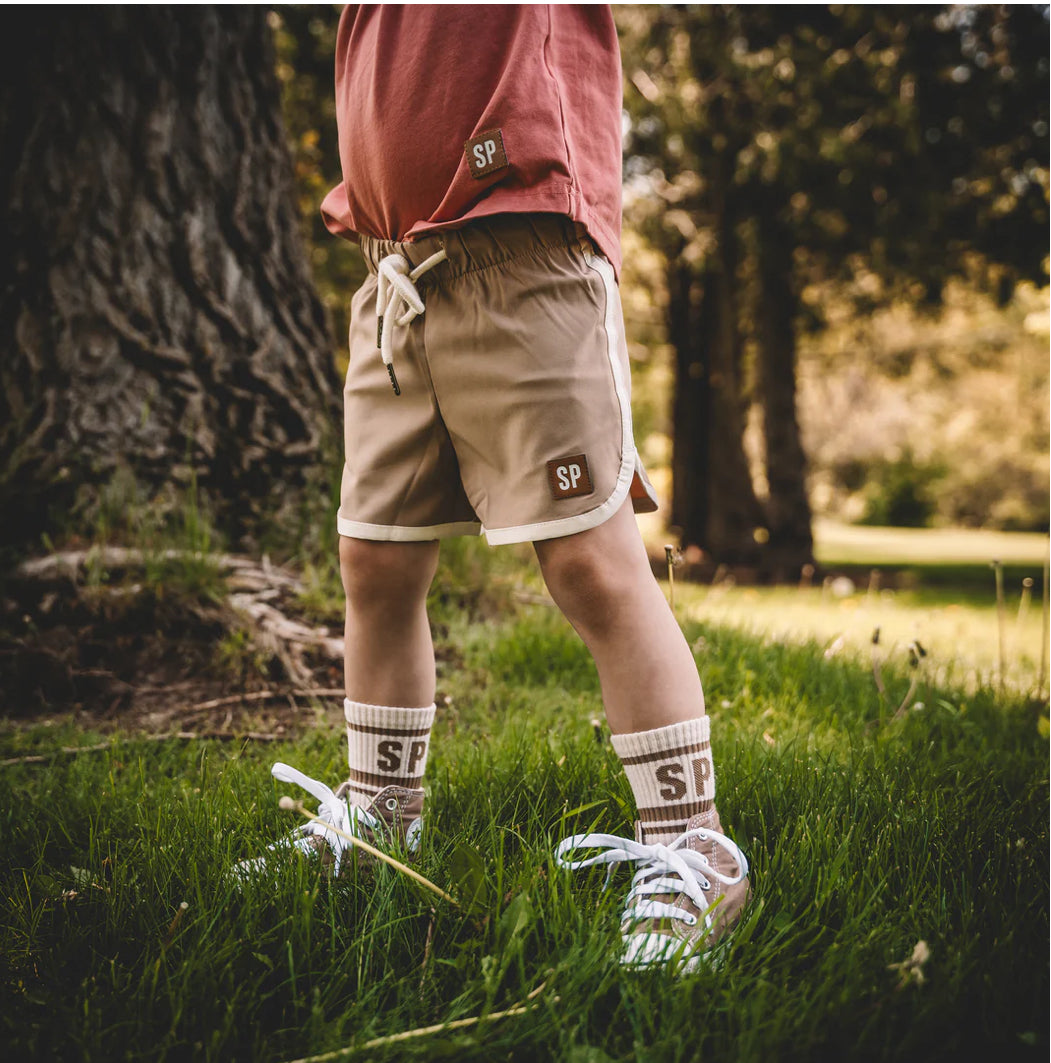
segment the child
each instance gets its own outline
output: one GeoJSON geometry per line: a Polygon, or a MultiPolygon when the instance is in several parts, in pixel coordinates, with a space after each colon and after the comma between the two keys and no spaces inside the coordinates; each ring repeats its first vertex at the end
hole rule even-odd
{"type": "MultiPolygon", "coordinates": [[[[367,5],[345,8],[339,25],[336,62],[337,120],[344,181],[327,196],[321,210],[331,231],[359,242],[371,274],[353,300],[345,407],[346,456],[338,521],[341,567],[346,595],[346,717],[350,775],[337,792],[281,764],[273,774],[303,785],[320,799],[322,820],[365,836],[416,845],[435,696],[434,656],[425,604],[443,536],[484,533],[490,544],[532,541],[550,594],[594,655],[611,732],[639,807],[636,840],[597,835],[565,839],[556,856],[565,868],[627,860],[639,865],[625,910],[623,963],[634,968],[669,963],[688,970],[737,917],[748,895],[746,858],[720,827],[704,698],[694,660],[653,576],[632,512],[657,506],[631,438],[628,361],[618,291],[621,173],[621,67],[616,33],[608,6],[367,5]],[[598,850],[590,859],[571,859],[578,850],[598,850]]],[[[340,864],[346,842],[314,821],[287,843],[340,864]]]]}

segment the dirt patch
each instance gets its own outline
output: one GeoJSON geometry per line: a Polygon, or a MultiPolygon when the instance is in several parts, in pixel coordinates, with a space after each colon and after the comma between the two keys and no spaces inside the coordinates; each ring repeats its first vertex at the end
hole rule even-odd
{"type": "Polygon", "coordinates": [[[0,599],[0,714],[15,727],[73,717],[95,728],[154,733],[188,732],[228,736],[248,732],[284,736],[315,725],[342,693],[342,659],[328,628],[312,628],[296,604],[295,588],[286,573],[247,602],[244,571],[217,581],[223,593],[197,593],[170,580],[144,584],[130,568],[109,572],[106,580],[85,582],[77,565],[21,574],[7,581],[0,599]],[[274,617],[290,627],[298,641],[292,653],[274,632],[274,617]],[[255,602],[266,599],[262,620],[255,602]],[[304,632],[312,631],[318,636],[312,646],[304,632]]]}

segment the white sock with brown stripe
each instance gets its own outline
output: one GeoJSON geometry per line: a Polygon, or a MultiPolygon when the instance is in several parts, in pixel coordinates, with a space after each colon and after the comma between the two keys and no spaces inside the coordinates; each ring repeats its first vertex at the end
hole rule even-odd
{"type": "Polygon", "coordinates": [[[667,844],[684,831],[690,817],[714,809],[715,781],[710,744],[710,721],[707,715],[645,732],[612,735],[612,744],[622,762],[636,800],[644,842],[667,844]]]}
{"type": "Polygon", "coordinates": [[[368,806],[379,792],[391,785],[412,789],[421,788],[427,760],[430,734],[436,705],[419,708],[388,707],[356,702],[347,698],[344,703],[348,742],[349,781],[350,787],[347,796],[351,803],[364,807],[368,806]]]}

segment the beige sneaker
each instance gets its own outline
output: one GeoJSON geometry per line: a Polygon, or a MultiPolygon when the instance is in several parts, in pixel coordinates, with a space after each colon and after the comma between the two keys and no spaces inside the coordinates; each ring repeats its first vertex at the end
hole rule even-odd
{"type": "MultiPolygon", "coordinates": [[[[319,800],[318,819],[310,820],[270,846],[268,852],[296,851],[316,859],[336,877],[342,872],[347,851],[354,848],[353,843],[329,828],[334,827],[346,834],[363,839],[374,845],[399,846],[410,856],[418,852],[424,791],[395,786],[385,787],[366,808],[348,803],[345,797],[351,785],[345,781],[334,791],[326,785],[281,762],[273,764],[272,775],[281,781],[297,784],[319,800]]],[[[242,879],[265,873],[273,857],[263,856],[239,862],[233,870],[242,879]]]]}
{"type": "Polygon", "coordinates": [[[621,964],[635,970],[670,965],[680,973],[689,973],[699,966],[713,946],[735,924],[749,896],[748,863],[738,846],[723,834],[716,810],[691,817],[684,832],[668,845],[649,845],[637,840],[602,834],[578,835],[565,839],[555,852],[556,863],[568,870],[600,864],[612,865],[624,861],[639,864],[623,912],[621,964]],[[599,855],[574,862],[567,855],[580,849],[605,849],[599,855]]]}

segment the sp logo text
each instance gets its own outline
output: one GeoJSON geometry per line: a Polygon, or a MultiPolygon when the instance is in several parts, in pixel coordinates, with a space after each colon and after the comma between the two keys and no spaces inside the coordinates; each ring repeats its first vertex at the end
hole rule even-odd
{"type": "Polygon", "coordinates": [[[427,741],[411,741],[406,752],[404,743],[394,740],[383,740],[378,743],[377,752],[378,769],[382,772],[395,772],[402,771],[402,766],[404,761],[403,775],[414,776],[416,767],[421,761],[427,752],[427,741]]]}
{"type": "Polygon", "coordinates": [[[553,499],[557,500],[588,495],[593,492],[594,488],[586,455],[582,453],[552,460],[547,463],[547,476],[553,499]]]}
{"type": "Polygon", "coordinates": [[[509,165],[501,129],[493,129],[481,133],[467,141],[464,147],[468,170],[472,178],[480,179],[509,165]]]}
{"type": "Polygon", "coordinates": [[[710,757],[702,756],[685,762],[675,761],[660,765],[655,772],[660,794],[665,801],[679,801],[688,797],[701,800],[712,798],[712,767],[710,757]]]}

